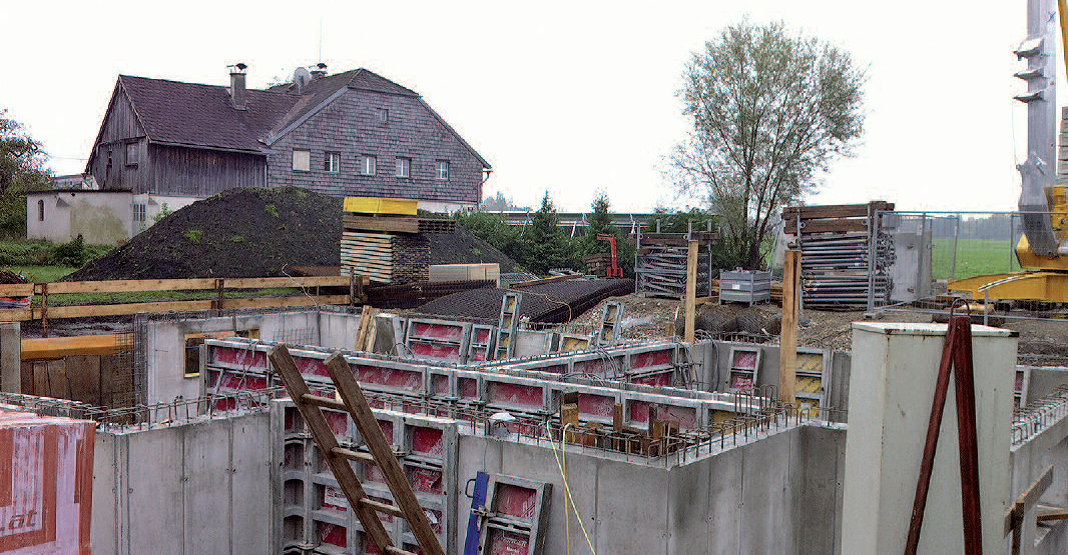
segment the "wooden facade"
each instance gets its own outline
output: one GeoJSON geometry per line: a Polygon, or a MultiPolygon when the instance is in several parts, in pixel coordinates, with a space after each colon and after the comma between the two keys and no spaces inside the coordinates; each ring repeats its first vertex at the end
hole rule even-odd
{"type": "Polygon", "coordinates": [[[127,189],[136,194],[146,192],[149,186],[146,177],[147,170],[152,166],[147,154],[146,133],[138,120],[130,102],[122,90],[121,84],[117,83],[88,164],[88,169],[103,189],[127,189]],[[134,165],[127,164],[127,144],[136,144],[138,159],[138,164],[134,165]]]}
{"type": "Polygon", "coordinates": [[[262,155],[214,150],[150,144],[148,151],[151,162],[150,189],[144,192],[159,195],[205,198],[227,189],[237,187],[264,187],[265,180],[266,157],[262,155]]]}

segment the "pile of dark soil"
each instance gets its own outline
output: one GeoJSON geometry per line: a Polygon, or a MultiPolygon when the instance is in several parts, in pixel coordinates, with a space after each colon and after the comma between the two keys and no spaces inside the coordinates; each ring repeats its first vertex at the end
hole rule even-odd
{"type": "MultiPolygon", "coordinates": [[[[286,268],[296,266],[340,266],[342,199],[292,187],[233,189],[178,210],[114,250],[68,276],[66,280],[85,281],[120,279],[165,279],[225,277],[270,277],[296,273],[286,268]]],[[[456,234],[430,234],[431,264],[498,262],[502,272],[517,271],[515,262],[459,226],[456,234]]]]}
{"type": "Polygon", "coordinates": [[[426,234],[430,240],[431,250],[430,264],[457,264],[496,263],[500,264],[500,273],[525,272],[520,266],[506,255],[491,245],[462,227],[458,225],[454,234],[426,234]]]}
{"type": "Polygon", "coordinates": [[[176,211],[126,243],[69,276],[69,280],[148,279],[211,277],[259,277],[280,276],[284,266],[339,265],[342,200],[296,188],[249,188],[229,190],[176,211]]]}

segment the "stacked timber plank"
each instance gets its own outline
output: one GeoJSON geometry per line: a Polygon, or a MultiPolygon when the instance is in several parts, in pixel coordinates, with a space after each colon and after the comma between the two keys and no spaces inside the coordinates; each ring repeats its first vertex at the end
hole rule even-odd
{"type": "Polygon", "coordinates": [[[697,288],[695,293],[699,296],[708,296],[711,292],[712,275],[710,247],[718,240],[718,234],[711,232],[694,232],[692,233],[668,233],[632,234],[629,239],[637,248],[635,264],[635,292],[643,296],[678,298],[684,298],[686,290],[688,246],[690,240],[698,241],[697,288]]]}
{"type": "Polygon", "coordinates": [[[890,273],[894,258],[892,236],[883,230],[882,215],[893,210],[894,204],[883,201],[874,201],[866,204],[788,207],[783,212],[785,232],[795,236],[791,246],[801,251],[802,302],[807,308],[826,309],[858,309],[867,307],[869,296],[873,296],[877,306],[887,302],[892,288],[890,273]]]}
{"type": "Polygon", "coordinates": [[[426,233],[455,233],[456,225],[453,220],[417,217],[416,212],[417,201],[404,199],[383,199],[359,197],[346,198],[341,245],[341,273],[367,276],[374,283],[399,284],[429,280],[430,244],[426,233]]]}

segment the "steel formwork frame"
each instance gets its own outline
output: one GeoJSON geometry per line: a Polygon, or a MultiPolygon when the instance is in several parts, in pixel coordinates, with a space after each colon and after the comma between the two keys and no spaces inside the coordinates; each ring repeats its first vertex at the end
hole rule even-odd
{"type": "MultiPolygon", "coordinates": [[[[649,407],[656,406],[661,419],[668,418],[679,421],[681,429],[696,429],[717,421],[716,413],[740,411],[730,395],[614,381],[604,381],[598,384],[561,381],[559,374],[502,368],[463,368],[452,366],[435,367],[413,361],[388,360],[383,357],[368,358],[352,352],[345,357],[355,371],[362,388],[370,394],[380,393],[397,396],[409,403],[413,412],[419,411],[431,401],[451,403],[458,410],[468,407],[506,411],[513,415],[543,420],[559,410],[559,398],[566,392],[577,391],[580,395],[579,414],[591,420],[607,422],[615,403],[622,404],[624,423],[638,429],[647,427],[649,407]]],[[[264,353],[274,344],[238,339],[212,339],[205,342],[205,370],[202,384],[206,394],[223,396],[241,390],[273,387],[275,383],[264,353]]],[[[330,387],[322,362],[333,351],[304,348],[291,351],[306,380],[313,386],[330,387]]],[[[648,366],[639,366],[639,374],[659,371],[654,349],[619,353],[636,363],[648,362],[648,366]]]]}

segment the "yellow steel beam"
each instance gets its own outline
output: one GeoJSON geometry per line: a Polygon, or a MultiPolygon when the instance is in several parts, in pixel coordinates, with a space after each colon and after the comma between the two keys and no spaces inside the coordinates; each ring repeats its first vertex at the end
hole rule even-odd
{"type": "Polygon", "coordinates": [[[949,289],[968,291],[972,293],[974,299],[980,301],[985,298],[1007,300],[1034,300],[1050,302],[1068,302],[1068,272],[1020,272],[1015,274],[998,274],[973,278],[952,283],[949,289]]]}

